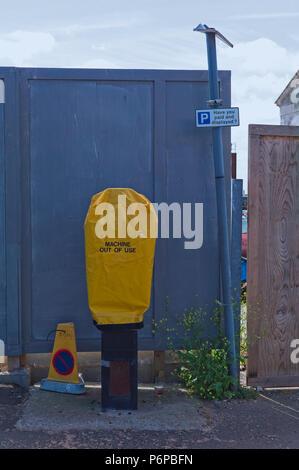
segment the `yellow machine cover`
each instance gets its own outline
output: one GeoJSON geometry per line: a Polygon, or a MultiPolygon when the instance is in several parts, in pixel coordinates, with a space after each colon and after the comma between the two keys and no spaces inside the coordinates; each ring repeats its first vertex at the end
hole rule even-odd
{"type": "Polygon", "coordinates": [[[84,223],[86,262],[86,271],[89,307],[92,313],[93,319],[97,326],[112,325],[136,324],[136,327],[142,326],[144,312],[148,309],[150,302],[152,274],[157,230],[157,215],[151,202],[144,196],[128,188],[108,188],[92,197],[91,203],[84,223]]]}

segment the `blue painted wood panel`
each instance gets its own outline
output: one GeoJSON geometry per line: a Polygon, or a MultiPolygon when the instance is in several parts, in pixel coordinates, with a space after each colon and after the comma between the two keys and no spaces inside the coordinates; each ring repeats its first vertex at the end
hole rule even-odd
{"type": "Polygon", "coordinates": [[[207,82],[188,81],[166,81],[166,103],[165,156],[167,172],[165,178],[163,199],[170,204],[175,201],[180,202],[203,203],[204,222],[203,247],[198,250],[188,250],[184,249],[185,238],[179,239],[161,240],[157,242],[164,245],[163,255],[156,257],[157,269],[156,281],[157,297],[156,311],[160,313],[166,297],[168,297],[168,313],[163,315],[169,317],[171,326],[175,326],[175,316],[183,313],[185,308],[193,306],[201,306],[208,311],[212,309],[219,292],[219,276],[218,263],[216,206],[213,161],[210,157],[211,153],[211,136],[209,130],[202,130],[199,134],[194,127],[195,111],[197,106],[204,106],[208,90],[207,82]]]}
{"type": "MultiPolygon", "coordinates": [[[[4,123],[4,174],[1,180],[5,182],[5,209],[4,226],[5,250],[4,257],[5,261],[4,276],[6,277],[5,316],[6,336],[5,353],[8,355],[17,355],[22,353],[22,342],[21,319],[22,310],[21,299],[22,294],[21,271],[21,226],[22,222],[21,211],[21,167],[20,162],[21,158],[19,133],[20,127],[20,117],[19,84],[17,80],[17,72],[15,68],[0,68],[0,77],[4,80],[5,86],[4,123]]],[[[29,225],[30,221],[26,221],[24,225],[29,225]]]]}
{"type": "Polygon", "coordinates": [[[4,135],[5,131],[4,126],[4,103],[0,103],[0,340],[6,343],[6,263],[5,248],[6,244],[5,235],[5,166],[4,143],[4,135]]]}
{"type": "MultiPolygon", "coordinates": [[[[144,194],[154,202],[200,202],[204,204],[204,242],[201,250],[184,250],[184,239],[157,240],[157,245],[151,306],[145,317],[145,328],[139,332],[139,349],[154,349],[157,343],[151,331],[152,318],[158,320],[165,316],[165,296],[169,298],[169,314],[171,318],[193,304],[197,294],[197,303],[210,311],[219,295],[219,263],[217,243],[217,222],[211,136],[209,129],[200,130],[195,127],[195,109],[205,105],[208,98],[207,72],[201,71],[14,69],[19,86],[14,98],[18,103],[10,111],[20,123],[20,135],[15,131],[17,137],[15,162],[10,164],[9,177],[13,177],[21,160],[20,181],[14,180],[18,186],[14,200],[9,202],[14,217],[18,218],[16,236],[7,247],[10,285],[9,301],[18,325],[14,337],[23,352],[43,352],[51,350],[52,341],[46,341],[47,335],[60,322],[75,321],[78,349],[84,351],[100,349],[100,335],[92,324],[87,299],[85,273],[83,223],[92,195],[108,187],[130,187],[144,194]],[[13,301],[13,288],[19,292],[13,301]],[[18,231],[21,223],[21,239],[18,231]]],[[[220,84],[225,105],[230,105],[230,72],[219,72],[220,84]]],[[[224,135],[228,187],[230,180],[230,133],[227,129],[224,135]]]]}
{"type": "MultiPolygon", "coordinates": [[[[152,82],[142,83],[125,81],[109,83],[36,80],[30,86],[31,123],[30,132],[31,189],[32,272],[32,334],[34,338],[42,340],[55,325],[59,316],[63,322],[74,321],[81,338],[99,337],[99,333],[93,326],[88,308],[86,290],[83,223],[92,195],[108,187],[131,187],[153,199],[152,105],[152,82]]],[[[151,320],[148,314],[145,319],[151,320]]]]}

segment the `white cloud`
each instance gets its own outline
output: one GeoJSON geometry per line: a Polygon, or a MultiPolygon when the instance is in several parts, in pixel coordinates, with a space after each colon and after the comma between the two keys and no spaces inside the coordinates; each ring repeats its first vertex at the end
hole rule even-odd
{"type": "Polygon", "coordinates": [[[227,68],[232,70],[232,105],[240,107],[240,118],[241,124],[239,128],[232,128],[232,141],[236,143],[238,158],[238,177],[244,179],[244,187],[247,187],[247,166],[248,124],[280,124],[279,109],[274,103],[298,68],[299,62],[299,52],[292,52],[267,38],[260,38],[253,41],[237,43],[233,49],[218,47],[218,56],[219,68],[227,68]]]}
{"type": "MultiPolygon", "coordinates": [[[[20,30],[0,35],[0,63],[4,65],[67,67],[124,68],[207,69],[205,38],[189,29],[171,26],[162,29],[158,27],[154,30],[142,27],[130,28],[133,24],[142,23],[147,20],[138,13],[134,16],[107,18],[101,21],[88,24],[73,23],[67,26],[49,30],[51,32],[33,32],[20,30]],[[129,27],[124,32],[121,28],[129,27]]],[[[238,176],[244,179],[247,186],[247,147],[249,123],[279,124],[279,110],[274,103],[299,66],[299,51],[280,44],[266,37],[262,37],[249,41],[236,43],[232,50],[217,40],[218,60],[219,70],[232,70],[232,105],[240,107],[241,128],[232,128],[232,141],[237,144],[238,162],[238,176]]]]}
{"type": "Polygon", "coordinates": [[[59,28],[53,29],[53,32],[64,33],[62,34],[72,35],[81,34],[101,30],[111,30],[115,29],[128,28],[135,25],[139,23],[139,19],[135,18],[136,17],[132,17],[128,19],[110,19],[109,21],[105,21],[98,23],[91,24],[89,23],[83,24],[77,23],[79,24],[70,24],[59,28]]]}
{"type": "Polygon", "coordinates": [[[254,72],[257,75],[264,75],[269,72],[279,75],[285,73],[284,71],[298,68],[299,58],[299,52],[295,53],[287,50],[273,41],[267,38],[261,38],[248,42],[239,42],[233,49],[223,48],[221,50],[222,57],[225,62],[231,64],[231,66],[238,67],[245,74],[254,72]]]}
{"type": "MultiPolygon", "coordinates": [[[[248,124],[280,124],[279,109],[274,103],[282,91],[298,68],[299,62],[299,52],[293,52],[283,47],[274,41],[264,37],[250,41],[236,43],[233,49],[229,48],[218,41],[217,45],[219,70],[232,70],[232,105],[240,107],[240,118],[241,124],[239,128],[232,128],[232,142],[236,142],[238,157],[238,177],[244,179],[244,187],[247,188],[247,168],[248,124]]],[[[138,42],[138,46],[133,47],[127,42],[121,45],[118,51],[112,44],[108,54],[115,62],[118,58],[118,67],[170,68],[193,69],[206,69],[207,64],[204,38],[192,32],[174,31],[169,29],[152,38],[147,36],[138,42]],[[130,48],[130,54],[126,53],[126,48],[130,48]]],[[[103,58],[108,58],[104,54],[101,60],[94,62],[99,64],[103,58]]]]}
{"type": "Polygon", "coordinates": [[[259,19],[274,19],[291,18],[295,18],[299,17],[299,12],[282,12],[278,13],[259,13],[255,14],[239,15],[234,15],[227,17],[230,19],[238,20],[259,19]]]}
{"type": "Polygon", "coordinates": [[[93,68],[98,69],[96,68],[113,69],[120,69],[124,68],[122,63],[117,61],[118,60],[112,61],[114,60],[108,60],[105,58],[100,58],[96,59],[90,60],[84,63],[84,68],[93,68]]]}
{"type": "Polygon", "coordinates": [[[44,32],[35,32],[18,30],[7,34],[0,35],[0,60],[3,65],[18,65],[16,66],[26,65],[29,60],[34,56],[41,53],[48,53],[53,50],[55,43],[55,39],[50,33],[44,32]]]}

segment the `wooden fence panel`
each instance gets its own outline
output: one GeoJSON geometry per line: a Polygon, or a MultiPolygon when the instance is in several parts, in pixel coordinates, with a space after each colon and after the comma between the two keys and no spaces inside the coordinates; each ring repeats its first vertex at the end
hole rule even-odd
{"type": "Polygon", "coordinates": [[[299,339],[299,126],[290,126],[249,125],[249,176],[248,199],[248,276],[247,295],[248,359],[247,378],[248,384],[272,387],[279,386],[299,386],[299,363],[291,362],[292,340],[299,339]]]}

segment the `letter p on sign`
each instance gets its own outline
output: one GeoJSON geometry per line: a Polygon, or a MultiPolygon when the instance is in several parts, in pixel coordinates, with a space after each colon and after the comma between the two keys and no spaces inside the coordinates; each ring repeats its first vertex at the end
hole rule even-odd
{"type": "Polygon", "coordinates": [[[202,112],[198,111],[197,114],[197,125],[199,126],[206,125],[210,124],[210,113],[208,111],[204,111],[202,112]]]}

